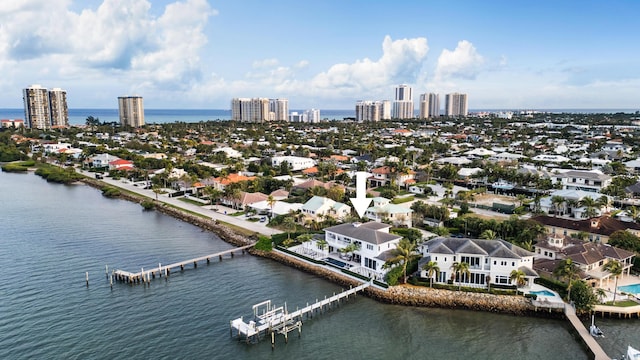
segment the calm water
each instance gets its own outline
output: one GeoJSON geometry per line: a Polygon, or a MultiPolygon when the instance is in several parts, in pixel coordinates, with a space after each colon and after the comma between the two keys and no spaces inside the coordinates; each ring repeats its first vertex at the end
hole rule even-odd
{"type": "MultiPolygon", "coordinates": [[[[174,273],[171,277],[153,280],[150,287],[117,284],[110,290],[105,274],[104,264],[132,271],[214,252],[232,247],[210,233],[156,212],[145,212],[136,204],[102,197],[99,191],[83,185],[66,186],[51,184],[34,175],[0,173],[0,212],[2,216],[0,266],[3,270],[0,290],[0,359],[171,359],[182,358],[205,359],[400,359],[419,358],[444,359],[587,359],[586,353],[574,339],[563,321],[460,311],[390,306],[359,297],[329,312],[305,322],[300,340],[294,336],[287,345],[280,336],[272,353],[268,340],[252,346],[229,338],[229,319],[251,314],[251,305],[270,298],[279,306],[286,301],[290,310],[341,289],[322,279],[267,260],[245,255],[174,273]],[[90,273],[90,287],[85,287],[85,270],[90,273]]],[[[638,344],[638,321],[601,320],[598,324],[608,336],[603,341],[618,354],[629,344],[638,344]]]]}

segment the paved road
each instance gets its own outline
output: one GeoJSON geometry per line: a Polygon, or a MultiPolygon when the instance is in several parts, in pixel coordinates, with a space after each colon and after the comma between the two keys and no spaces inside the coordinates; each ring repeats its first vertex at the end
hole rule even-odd
{"type": "MultiPolygon", "coordinates": [[[[196,205],[182,201],[177,197],[170,197],[166,194],[157,194],[158,201],[209,217],[214,220],[219,220],[255,232],[269,236],[275,234],[282,233],[282,231],[266,227],[264,223],[247,221],[244,216],[240,217],[225,215],[223,210],[217,212],[206,207],[196,205]]],[[[114,186],[154,199],[156,198],[156,194],[150,189],[145,189],[135,186],[126,179],[115,180],[111,178],[105,177],[99,180],[114,186]]],[[[95,174],[91,172],[76,168],[77,171],[88,177],[95,178],[95,174]]]]}

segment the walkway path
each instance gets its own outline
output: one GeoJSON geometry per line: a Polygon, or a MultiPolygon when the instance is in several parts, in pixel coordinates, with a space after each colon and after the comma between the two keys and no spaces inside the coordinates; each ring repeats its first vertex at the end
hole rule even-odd
{"type": "MultiPolygon", "coordinates": [[[[210,209],[183,201],[178,198],[169,197],[167,194],[158,194],[157,201],[209,217],[213,220],[219,220],[248,230],[254,232],[269,236],[275,234],[282,233],[282,231],[266,227],[264,223],[252,222],[236,217],[220,213],[210,209]]],[[[115,180],[105,176],[101,181],[110,185],[127,190],[152,199],[156,199],[156,194],[150,189],[145,189],[135,186],[130,182],[125,179],[115,180]]],[[[76,168],[78,172],[90,178],[95,178],[95,174],[91,172],[76,168]]]]}

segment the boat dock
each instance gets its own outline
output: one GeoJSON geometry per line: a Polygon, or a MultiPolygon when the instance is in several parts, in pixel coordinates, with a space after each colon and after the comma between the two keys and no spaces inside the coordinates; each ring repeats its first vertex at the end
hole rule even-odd
{"type": "Polygon", "coordinates": [[[163,275],[168,277],[173,269],[181,268],[179,269],[183,271],[186,265],[193,264],[193,268],[197,268],[199,262],[205,261],[208,265],[212,259],[218,258],[222,260],[223,256],[229,254],[233,257],[235,252],[240,252],[244,254],[245,250],[256,245],[254,244],[244,246],[235,248],[234,248],[220,252],[199,257],[166,265],[158,264],[158,267],[145,270],[141,267],[141,271],[135,273],[122,270],[119,269],[112,272],[111,277],[111,284],[114,280],[127,283],[148,283],[157,276],[160,277],[163,275]]]}
{"type": "Polygon", "coordinates": [[[314,312],[322,311],[338,303],[343,299],[348,300],[349,295],[354,295],[358,292],[370,286],[373,282],[368,282],[327,298],[319,300],[312,304],[308,304],[303,308],[289,313],[286,304],[282,307],[273,307],[270,299],[269,300],[253,305],[253,319],[247,322],[241,317],[230,321],[230,328],[231,336],[235,335],[239,338],[244,338],[248,342],[255,342],[259,341],[261,335],[271,334],[272,349],[275,345],[275,333],[281,334],[285,337],[285,342],[288,342],[288,333],[297,329],[300,336],[301,332],[302,320],[303,315],[312,316],[314,312]]]}
{"type": "Polygon", "coordinates": [[[573,307],[567,304],[564,308],[564,312],[566,316],[570,322],[576,330],[582,339],[584,344],[586,345],[594,356],[594,360],[612,360],[604,351],[577,316],[573,307]]]}

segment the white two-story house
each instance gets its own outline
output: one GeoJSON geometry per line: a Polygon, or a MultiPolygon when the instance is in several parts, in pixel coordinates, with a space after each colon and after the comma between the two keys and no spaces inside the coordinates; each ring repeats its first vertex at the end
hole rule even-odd
{"type": "Polygon", "coordinates": [[[580,190],[592,192],[599,192],[604,188],[610,185],[612,180],[611,176],[605,174],[597,170],[591,170],[587,171],[583,170],[569,170],[569,171],[554,173],[551,178],[553,183],[560,183],[565,190],[580,190]]]}
{"type": "Polygon", "coordinates": [[[391,225],[375,222],[368,222],[366,223],[347,223],[334,226],[324,229],[329,253],[335,252],[348,246],[353,243],[357,246],[357,250],[353,252],[353,257],[352,261],[358,262],[363,270],[358,272],[362,274],[369,274],[373,277],[381,279],[388,270],[382,268],[384,264],[391,256],[390,251],[394,249],[402,238],[402,236],[388,233],[391,225]]]}
{"type": "Polygon", "coordinates": [[[464,286],[473,287],[487,287],[488,283],[507,285],[512,285],[510,275],[513,270],[520,270],[524,272],[527,284],[531,284],[538,275],[533,269],[534,254],[524,249],[503,240],[492,240],[438,237],[424,243],[421,247],[423,257],[419,263],[420,275],[424,278],[428,277],[427,271],[422,270],[423,265],[431,261],[438,263],[439,271],[434,278],[435,283],[446,283],[451,279],[455,284],[460,283],[464,286]],[[460,262],[469,263],[470,274],[454,274],[453,265],[460,262]]]}
{"type": "Polygon", "coordinates": [[[389,199],[382,197],[376,197],[372,199],[373,205],[366,210],[365,217],[378,222],[386,221],[391,223],[396,226],[401,226],[412,227],[412,216],[413,210],[406,206],[394,204],[391,203],[389,199]]]}
{"type": "Polygon", "coordinates": [[[335,201],[326,197],[318,196],[314,196],[299,208],[305,216],[314,220],[323,220],[322,217],[331,217],[338,220],[342,220],[351,213],[351,206],[340,202],[335,201]]]}

